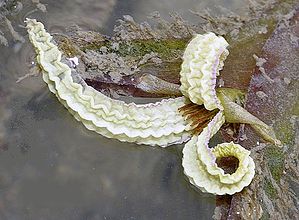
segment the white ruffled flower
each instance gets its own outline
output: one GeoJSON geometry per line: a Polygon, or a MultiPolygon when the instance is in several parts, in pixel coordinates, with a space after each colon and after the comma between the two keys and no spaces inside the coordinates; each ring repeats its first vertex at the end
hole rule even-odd
{"type": "MultiPolygon", "coordinates": [[[[220,144],[213,148],[208,148],[209,140],[218,131],[225,121],[233,122],[250,123],[266,140],[277,141],[269,127],[234,103],[232,94],[225,94],[224,90],[215,90],[216,78],[223,66],[223,62],[228,54],[227,43],[224,38],[219,37],[212,33],[197,35],[188,45],[184,54],[181,70],[181,91],[185,97],[164,100],[160,102],[142,105],[138,105],[134,103],[127,104],[121,101],[109,98],[88,85],[79,77],[74,77],[69,66],[61,62],[61,53],[56,45],[51,42],[52,38],[45,30],[43,24],[33,19],[27,19],[26,22],[30,40],[38,54],[37,60],[43,71],[43,78],[49,88],[57,97],[60,102],[73,114],[75,118],[83,123],[87,129],[94,131],[108,138],[115,138],[121,141],[132,142],[140,144],[166,146],[185,142],[192,138],[186,145],[183,151],[183,163],[184,171],[191,183],[203,191],[219,195],[235,193],[241,191],[244,187],[249,185],[254,175],[254,163],[247,150],[237,144],[231,143],[220,144]],[[204,105],[206,109],[211,111],[210,115],[214,116],[201,133],[192,135],[192,127],[178,110],[189,104],[189,98],[195,105],[204,105]],[[238,169],[232,174],[226,174],[223,169],[217,166],[216,158],[235,156],[239,162],[238,169]],[[235,114],[231,109],[241,112],[245,114],[235,114]]],[[[77,60],[73,60],[76,65],[77,60]]]]}

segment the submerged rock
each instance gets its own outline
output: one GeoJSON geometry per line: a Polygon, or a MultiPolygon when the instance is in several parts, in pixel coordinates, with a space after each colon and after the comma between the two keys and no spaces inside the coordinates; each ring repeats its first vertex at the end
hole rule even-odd
{"type": "Polygon", "coordinates": [[[247,100],[245,106],[250,112],[254,112],[256,116],[263,118],[274,127],[279,139],[283,142],[283,148],[278,148],[270,144],[265,144],[254,134],[250,128],[246,127],[245,132],[247,140],[240,140],[241,144],[254,152],[253,157],[257,167],[257,173],[251,185],[242,192],[233,196],[227,216],[228,219],[299,219],[298,201],[299,173],[298,161],[299,149],[298,137],[299,135],[299,107],[298,109],[299,91],[298,72],[299,66],[297,61],[299,60],[298,47],[293,43],[292,39],[299,36],[299,7],[291,11],[291,16],[284,19],[279,23],[271,37],[267,41],[263,47],[260,57],[266,60],[263,66],[264,72],[260,70],[259,66],[254,70],[254,74],[251,80],[247,100]],[[257,94],[262,91],[262,96],[257,94]],[[286,84],[285,81],[286,77],[288,79],[286,84]]]}

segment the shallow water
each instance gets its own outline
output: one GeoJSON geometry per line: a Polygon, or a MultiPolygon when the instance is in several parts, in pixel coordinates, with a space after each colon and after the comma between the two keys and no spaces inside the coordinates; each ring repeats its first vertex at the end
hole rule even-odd
{"type": "MultiPolygon", "coordinates": [[[[216,2],[207,0],[199,3],[195,0],[181,1],[175,0],[151,1],[141,0],[117,1],[112,0],[100,1],[91,0],[87,1],[57,0],[53,1],[42,1],[46,6],[48,12],[32,11],[35,7],[30,1],[22,1],[23,9],[16,15],[10,17],[16,29],[26,39],[26,43],[16,43],[10,40],[9,47],[1,46],[0,63],[0,145],[1,149],[0,158],[0,219],[6,220],[33,219],[184,219],[211,219],[215,206],[215,197],[195,190],[184,175],[181,164],[182,152],[182,146],[174,146],[166,149],[123,143],[105,138],[87,130],[69,114],[66,110],[48,90],[40,76],[26,79],[17,85],[17,78],[29,72],[30,65],[34,58],[34,53],[29,43],[24,29],[18,26],[29,13],[31,17],[43,21],[50,32],[61,32],[72,23],[76,23],[85,29],[101,30],[107,33],[111,32],[116,20],[124,14],[131,14],[139,21],[146,20],[146,16],[153,11],[160,11],[163,17],[172,11],[178,11],[191,19],[196,19],[189,14],[188,9],[199,10],[216,2]]],[[[239,8],[242,1],[226,1],[222,0],[221,4],[231,8],[239,8]]]]}

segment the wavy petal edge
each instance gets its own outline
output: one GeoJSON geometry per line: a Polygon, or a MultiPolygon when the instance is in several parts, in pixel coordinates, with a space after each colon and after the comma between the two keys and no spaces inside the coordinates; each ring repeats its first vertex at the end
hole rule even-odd
{"type": "Polygon", "coordinates": [[[185,121],[178,111],[178,109],[185,104],[185,97],[163,100],[160,102],[141,105],[137,105],[134,103],[127,104],[121,101],[112,99],[106,96],[87,85],[74,82],[70,67],[61,62],[62,54],[54,43],[52,43],[52,36],[46,32],[43,24],[33,19],[27,19],[26,21],[30,41],[34,46],[37,53],[37,60],[43,71],[43,79],[48,85],[50,91],[54,93],[62,104],[75,116],[75,118],[83,123],[87,129],[95,131],[100,134],[109,138],[115,138],[121,141],[131,142],[135,142],[139,144],[156,145],[164,147],[173,144],[178,144],[187,141],[190,137],[187,126],[185,121]]]}
{"type": "Polygon", "coordinates": [[[213,148],[209,148],[208,144],[210,139],[218,130],[224,122],[223,112],[220,111],[203,131],[199,136],[193,136],[191,140],[186,144],[183,150],[183,158],[182,163],[185,175],[186,175],[191,183],[202,191],[218,195],[231,194],[229,195],[242,191],[242,189],[250,184],[255,174],[255,165],[253,160],[250,156],[250,151],[246,150],[240,145],[232,142],[219,144],[213,148]],[[223,169],[217,166],[216,158],[225,157],[229,156],[236,157],[239,161],[239,165],[236,171],[232,174],[226,174],[223,169]]]}

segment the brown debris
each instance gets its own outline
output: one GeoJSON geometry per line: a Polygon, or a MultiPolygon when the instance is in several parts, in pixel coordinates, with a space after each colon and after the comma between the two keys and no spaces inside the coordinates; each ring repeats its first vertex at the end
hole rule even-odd
{"type": "Polygon", "coordinates": [[[180,108],[179,107],[179,112],[182,114],[189,124],[191,128],[194,135],[199,135],[202,131],[214,117],[217,114],[218,110],[209,111],[205,109],[204,105],[199,105],[191,103],[189,103],[180,108]]]}

